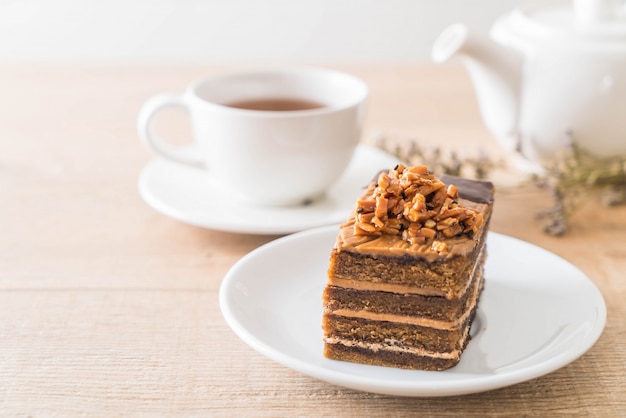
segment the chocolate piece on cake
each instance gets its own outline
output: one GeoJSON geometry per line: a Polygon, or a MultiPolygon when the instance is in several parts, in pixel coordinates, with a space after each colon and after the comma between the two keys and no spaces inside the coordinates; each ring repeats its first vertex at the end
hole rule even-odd
{"type": "Polygon", "coordinates": [[[380,174],[376,183],[370,184],[347,221],[342,225],[331,255],[327,284],[323,296],[324,355],[329,358],[359,363],[411,369],[442,370],[456,366],[470,338],[470,328],[483,286],[483,267],[486,258],[485,241],[493,204],[493,185],[489,182],[447,176],[437,179],[423,166],[409,167],[399,166],[380,174]]]}

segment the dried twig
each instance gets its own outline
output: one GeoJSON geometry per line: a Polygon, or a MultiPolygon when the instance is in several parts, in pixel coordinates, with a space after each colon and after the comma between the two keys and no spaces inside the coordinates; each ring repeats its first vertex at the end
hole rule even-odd
{"type": "Polygon", "coordinates": [[[503,161],[495,161],[486,154],[483,149],[478,149],[474,155],[460,157],[455,150],[446,151],[439,147],[430,148],[426,148],[420,144],[417,140],[405,140],[401,143],[395,143],[384,136],[380,136],[374,140],[374,145],[395,156],[402,161],[410,165],[426,165],[434,173],[438,175],[445,174],[480,179],[486,179],[492,170],[503,165],[503,161]]]}

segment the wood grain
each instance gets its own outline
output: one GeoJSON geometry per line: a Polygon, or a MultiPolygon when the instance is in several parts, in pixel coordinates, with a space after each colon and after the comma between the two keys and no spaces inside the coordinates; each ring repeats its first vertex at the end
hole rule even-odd
{"type": "MultiPolygon", "coordinates": [[[[220,69],[208,66],[0,65],[0,352],[0,416],[340,416],[351,417],[374,416],[626,416],[626,208],[605,209],[593,199],[576,215],[570,234],[560,239],[544,235],[535,214],[550,204],[547,194],[532,187],[498,190],[492,229],[545,247],[581,268],[601,290],[608,306],[608,323],[598,343],[578,360],[552,374],[514,386],[480,394],[447,398],[400,398],[352,391],[324,383],[279,366],[246,346],[229,330],[218,309],[218,290],[225,273],[242,255],[276,237],[215,232],[185,225],[158,214],[142,202],[137,193],[137,174],[152,155],[139,144],[134,127],[139,106],[152,94],[163,91],[182,91],[190,81],[220,69]]],[[[495,147],[479,119],[473,92],[463,69],[457,66],[397,65],[339,66],[363,78],[372,88],[366,135],[379,131],[423,140],[426,144],[456,147],[495,147]]],[[[184,116],[170,115],[160,122],[159,130],[183,138],[189,135],[184,116]]]]}

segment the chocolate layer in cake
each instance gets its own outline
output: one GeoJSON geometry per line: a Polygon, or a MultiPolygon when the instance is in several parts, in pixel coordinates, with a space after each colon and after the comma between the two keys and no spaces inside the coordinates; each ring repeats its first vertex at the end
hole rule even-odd
{"type": "Polygon", "coordinates": [[[408,168],[399,166],[378,177],[378,184],[371,184],[358,202],[352,215],[341,227],[331,258],[327,285],[323,295],[324,309],[323,325],[326,357],[361,363],[413,369],[442,370],[456,365],[469,339],[469,332],[483,285],[483,266],[486,258],[485,239],[493,203],[493,187],[491,183],[450,177],[436,179],[423,167],[408,168]]]}

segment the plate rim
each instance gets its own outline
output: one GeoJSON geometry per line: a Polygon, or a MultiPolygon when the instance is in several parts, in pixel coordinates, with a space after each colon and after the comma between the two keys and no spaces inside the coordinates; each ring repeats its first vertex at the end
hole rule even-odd
{"type": "MultiPolygon", "coordinates": [[[[165,203],[153,195],[148,184],[148,179],[155,169],[155,165],[164,163],[171,164],[178,164],[156,155],[143,166],[138,176],[137,187],[140,196],[147,205],[159,213],[182,223],[210,230],[243,234],[278,235],[290,234],[335,224],[340,222],[339,215],[334,219],[324,219],[324,212],[314,221],[309,221],[298,224],[294,223],[282,225],[257,224],[249,222],[241,223],[223,219],[215,222],[207,222],[200,220],[196,217],[184,215],[181,210],[165,203]]],[[[350,168],[355,162],[359,152],[364,153],[367,158],[387,159],[390,164],[397,162],[398,158],[379,148],[365,143],[358,143],[354,155],[347,168],[338,181],[329,188],[330,192],[341,187],[341,179],[349,172],[350,168]]],[[[194,144],[182,146],[183,151],[193,149],[194,144]]],[[[181,169],[199,169],[182,165],[181,169]]],[[[350,210],[351,205],[345,207],[346,213],[350,210]]],[[[293,210],[307,209],[304,207],[298,207],[293,210]]],[[[289,207],[278,207],[282,210],[289,209],[289,207]]],[[[344,208],[338,207],[331,210],[340,210],[344,208]]],[[[254,209],[253,205],[245,206],[254,209]]],[[[315,204],[310,207],[315,210],[315,204]]],[[[268,206],[264,208],[272,209],[268,206]]]]}
{"type": "MultiPolygon", "coordinates": [[[[322,381],[335,385],[362,391],[389,395],[415,397],[432,397],[453,396],[484,392],[517,384],[549,374],[571,363],[583,355],[595,344],[602,334],[606,324],[607,314],[606,303],[602,294],[594,282],[577,267],[560,256],[539,246],[517,238],[491,231],[488,235],[513,242],[519,245],[527,245],[546,253],[575,269],[585,281],[594,291],[596,314],[591,329],[574,344],[552,356],[537,363],[505,373],[474,377],[470,379],[442,380],[435,381],[419,379],[413,382],[385,380],[385,386],[376,383],[381,379],[374,376],[353,375],[347,372],[330,369],[293,357],[262,341],[252,332],[240,324],[228,303],[231,281],[236,279],[238,270],[250,260],[267,251],[271,251],[276,247],[294,240],[302,240],[314,235],[336,233],[338,225],[330,225],[302,231],[273,240],[251,251],[234,264],[229,270],[221,284],[219,292],[219,304],[222,315],[233,332],[244,342],[256,351],[270,359],[286,367],[322,381]]],[[[419,373],[442,373],[438,372],[413,371],[419,373]]]]}

